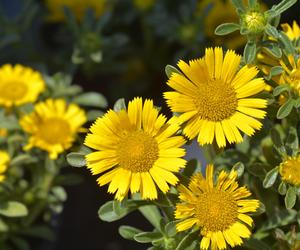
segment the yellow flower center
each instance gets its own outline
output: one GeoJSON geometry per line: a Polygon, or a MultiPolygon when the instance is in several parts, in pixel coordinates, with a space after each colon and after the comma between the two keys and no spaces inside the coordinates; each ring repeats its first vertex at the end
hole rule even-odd
{"type": "Polygon", "coordinates": [[[212,232],[221,231],[225,230],[235,223],[238,213],[238,207],[236,202],[232,196],[227,192],[215,189],[212,189],[211,191],[198,195],[198,201],[195,208],[195,217],[199,220],[199,224],[202,228],[202,231],[205,235],[205,232],[212,231],[212,232]]]}
{"type": "Polygon", "coordinates": [[[58,144],[63,143],[67,141],[69,136],[70,136],[71,130],[70,125],[65,120],[58,118],[50,118],[46,120],[40,125],[39,131],[39,135],[38,135],[41,139],[49,144],[58,144]]]}
{"type": "Polygon", "coordinates": [[[146,172],[150,170],[155,162],[158,158],[158,144],[156,140],[148,134],[142,131],[135,131],[127,135],[120,141],[119,146],[117,151],[118,155],[119,161],[120,166],[133,172],[146,172]]]}
{"type": "Polygon", "coordinates": [[[194,100],[196,106],[198,110],[198,114],[202,120],[206,120],[213,121],[218,122],[216,121],[221,121],[228,118],[233,115],[236,110],[238,103],[235,91],[231,85],[220,80],[215,79],[205,84],[202,84],[194,100]]]}
{"type": "Polygon", "coordinates": [[[28,89],[25,83],[21,81],[17,82],[13,82],[9,81],[7,83],[3,84],[0,90],[0,94],[2,98],[9,100],[15,101],[20,99],[24,97],[24,96],[27,92],[27,88],[28,89]]]}
{"type": "Polygon", "coordinates": [[[280,174],[283,180],[286,181],[286,182],[296,186],[300,186],[300,157],[293,157],[295,158],[290,158],[288,159],[284,162],[280,164],[280,174]]]}

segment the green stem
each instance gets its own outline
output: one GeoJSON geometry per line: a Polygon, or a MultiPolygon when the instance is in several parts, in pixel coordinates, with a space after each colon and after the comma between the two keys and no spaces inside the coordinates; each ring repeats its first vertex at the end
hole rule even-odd
{"type": "Polygon", "coordinates": [[[216,152],[215,148],[213,144],[210,144],[202,146],[202,151],[205,159],[208,164],[213,163],[216,156],[217,155],[216,152]]]}

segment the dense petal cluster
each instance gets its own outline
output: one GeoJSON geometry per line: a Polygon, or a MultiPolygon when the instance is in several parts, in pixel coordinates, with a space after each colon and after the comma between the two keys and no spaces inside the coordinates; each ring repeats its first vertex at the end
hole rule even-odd
{"type": "Polygon", "coordinates": [[[165,92],[164,96],[171,110],[180,114],[178,119],[181,124],[185,124],[183,132],[190,140],[197,136],[200,145],[211,144],[215,138],[219,147],[226,147],[226,140],[230,143],[238,143],[243,141],[240,130],[249,136],[254,134],[255,130],[259,130],[262,126],[261,122],[257,120],[265,117],[266,113],[263,109],[268,105],[266,100],[254,97],[254,95],[265,89],[266,84],[262,78],[255,78],[258,72],[257,68],[246,65],[239,70],[240,58],[235,52],[228,50],[224,56],[222,48],[206,49],[205,57],[195,60],[191,60],[188,64],[182,61],[177,64],[183,73],[173,73],[170,78],[167,84],[176,91],[165,92]]]}
{"type": "Polygon", "coordinates": [[[188,188],[182,185],[178,188],[179,192],[180,203],[176,205],[175,218],[181,220],[176,227],[178,231],[182,231],[187,230],[195,226],[200,228],[200,233],[202,237],[200,244],[200,249],[209,249],[210,245],[212,250],[223,249],[227,249],[227,244],[233,247],[243,244],[243,239],[249,238],[251,234],[250,228],[253,224],[253,219],[247,213],[256,211],[259,206],[259,201],[254,199],[244,199],[251,195],[250,191],[245,187],[239,187],[237,180],[237,173],[233,170],[229,174],[222,170],[214,184],[214,169],[213,165],[208,165],[206,169],[206,178],[203,177],[201,173],[195,174],[192,178],[188,188]]]}
{"type": "Polygon", "coordinates": [[[290,157],[288,158],[280,164],[279,168],[279,172],[283,181],[295,186],[300,187],[300,156],[296,156],[298,157],[290,157]]]}
{"type": "Polygon", "coordinates": [[[106,113],[103,117],[97,119],[95,123],[91,126],[90,131],[85,140],[85,145],[97,151],[86,155],[87,166],[94,175],[101,174],[98,180],[100,187],[109,183],[108,193],[116,193],[115,198],[121,201],[128,193],[130,189],[132,194],[140,191],[143,199],[156,199],[158,195],[156,185],[164,194],[170,189],[168,184],[177,185],[178,179],[174,173],[175,173],[185,166],[186,162],[182,157],[185,155],[185,150],[181,147],[185,142],[184,137],[175,135],[179,128],[177,124],[167,124],[166,119],[153,105],[152,100],[145,100],[144,105],[141,98],[136,98],[129,102],[127,110],[122,110],[118,112],[111,110],[106,113]]]}
{"type": "Polygon", "coordinates": [[[30,134],[29,142],[25,147],[26,150],[36,147],[44,150],[48,152],[51,159],[56,159],[60,153],[71,147],[75,139],[77,133],[82,130],[82,126],[86,121],[87,119],[84,111],[75,104],[68,105],[64,99],[48,99],[44,102],[41,102],[35,105],[33,112],[25,116],[20,120],[20,124],[25,132],[30,134]]]}

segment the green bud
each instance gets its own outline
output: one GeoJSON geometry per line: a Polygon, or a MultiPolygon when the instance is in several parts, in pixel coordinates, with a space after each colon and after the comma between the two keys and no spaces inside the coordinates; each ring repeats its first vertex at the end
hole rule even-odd
{"type": "Polygon", "coordinates": [[[263,32],[267,23],[267,21],[263,13],[256,11],[250,11],[243,16],[243,23],[244,27],[248,30],[250,34],[259,34],[263,32]]]}

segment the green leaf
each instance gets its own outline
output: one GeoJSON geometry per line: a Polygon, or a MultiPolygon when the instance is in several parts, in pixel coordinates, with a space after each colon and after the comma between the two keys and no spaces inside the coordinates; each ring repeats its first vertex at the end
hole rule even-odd
{"type": "Polygon", "coordinates": [[[289,129],[285,144],[290,147],[293,151],[293,153],[296,153],[298,151],[299,147],[299,141],[297,131],[298,130],[294,127],[290,126],[289,129]]]}
{"type": "Polygon", "coordinates": [[[0,218],[0,233],[7,232],[9,230],[9,226],[0,218]]]}
{"type": "Polygon", "coordinates": [[[276,28],[277,27],[272,26],[269,24],[268,23],[265,27],[265,30],[266,34],[272,37],[277,38],[279,37],[279,34],[276,28]]]}
{"type": "Polygon", "coordinates": [[[279,37],[280,42],[283,44],[284,48],[284,49],[286,52],[286,54],[293,54],[295,53],[295,49],[292,42],[285,33],[281,31],[279,37]]]}
{"type": "Polygon", "coordinates": [[[182,74],[178,69],[171,65],[167,65],[165,68],[165,72],[169,79],[171,77],[173,73],[182,74]]]}
{"type": "Polygon", "coordinates": [[[172,221],[168,223],[167,223],[165,227],[165,231],[169,238],[170,237],[174,237],[177,233],[176,226],[177,222],[176,221],[172,221]]]}
{"type": "Polygon", "coordinates": [[[283,85],[280,85],[274,88],[273,93],[274,96],[277,96],[283,93],[284,92],[289,92],[290,88],[289,85],[285,84],[281,84],[283,85]]]}
{"type": "Polygon", "coordinates": [[[285,199],[285,205],[287,209],[289,209],[293,208],[296,202],[297,194],[296,196],[296,191],[294,187],[289,187],[286,194],[285,199]]]}
{"type": "Polygon", "coordinates": [[[134,236],[134,240],[140,243],[149,243],[155,240],[157,240],[163,238],[163,235],[159,232],[143,232],[139,233],[135,235],[134,236]]]}
{"type": "Polygon", "coordinates": [[[263,187],[266,188],[270,188],[275,182],[277,178],[278,174],[278,167],[277,167],[275,168],[274,168],[268,172],[263,182],[263,187]]]}
{"type": "Polygon", "coordinates": [[[141,230],[134,227],[122,225],[122,226],[119,227],[119,231],[118,229],[120,235],[125,239],[130,240],[134,240],[134,236],[137,234],[142,232],[141,230]]]}
{"type": "Polygon", "coordinates": [[[294,103],[294,107],[298,109],[300,106],[300,98],[296,98],[298,99],[295,99],[294,103]]]}
{"type": "Polygon", "coordinates": [[[15,157],[14,157],[10,163],[11,166],[15,166],[19,165],[28,164],[30,163],[37,162],[37,159],[32,156],[29,154],[20,154],[15,157]]]}
{"type": "Polygon", "coordinates": [[[127,108],[125,103],[125,99],[123,98],[121,98],[117,100],[114,105],[113,110],[117,112],[121,111],[122,110],[126,110],[127,108]]]}
{"type": "MultiPolygon", "coordinates": [[[[280,66],[276,66],[272,67],[269,74],[266,79],[269,80],[273,77],[279,75],[283,72],[283,68],[280,66]]],[[[273,92],[274,94],[275,89],[273,92]]]]}
{"type": "Polygon", "coordinates": [[[233,0],[231,1],[235,8],[240,11],[244,12],[245,10],[245,8],[243,4],[243,1],[239,0],[233,0]]]}
{"type": "Polygon", "coordinates": [[[284,12],[292,6],[298,1],[296,0],[282,0],[279,4],[275,5],[273,5],[272,10],[274,10],[275,11],[277,15],[279,15],[284,12]]]}
{"type": "Polygon", "coordinates": [[[85,106],[97,107],[102,108],[106,108],[108,104],[106,99],[102,94],[93,92],[88,92],[90,93],[86,93],[78,95],[75,98],[74,96],[73,102],[74,102],[80,105],[85,106]]]}
{"type": "Polygon", "coordinates": [[[114,201],[109,201],[105,203],[105,204],[101,206],[98,212],[99,218],[104,221],[108,222],[112,222],[118,220],[122,218],[131,212],[137,209],[141,206],[146,206],[144,205],[150,204],[146,201],[140,200],[129,200],[126,202],[126,206],[122,207],[122,209],[120,209],[119,214],[116,214],[113,207],[114,205],[113,206],[114,201]]]}
{"type": "Polygon", "coordinates": [[[282,57],[282,53],[281,49],[278,45],[277,43],[266,41],[268,42],[263,42],[262,44],[263,48],[262,46],[263,51],[264,51],[268,54],[276,58],[280,58],[282,57]]]}
{"type": "Polygon", "coordinates": [[[2,201],[0,205],[0,214],[7,217],[23,217],[28,215],[28,211],[26,206],[23,204],[19,202],[15,201],[2,201]]]}
{"type": "Polygon", "coordinates": [[[97,119],[98,118],[102,117],[104,113],[103,111],[97,110],[89,110],[87,113],[87,117],[88,121],[93,121],[97,119]]]}
{"type": "Polygon", "coordinates": [[[283,142],[281,138],[280,134],[277,130],[276,128],[272,128],[270,131],[270,135],[273,142],[275,146],[279,148],[279,147],[283,146],[283,142]]]}
{"type": "Polygon", "coordinates": [[[278,190],[279,194],[284,195],[286,194],[287,190],[286,184],[283,182],[281,182],[278,188],[278,190]]]}
{"type": "Polygon", "coordinates": [[[248,0],[248,5],[250,9],[255,9],[256,8],[258,4],[257,0],[248,0]]]}
{"type": "Polygon", "coordinates": [[[294,106],[294,99],[290,99],[287,101],[279,108],[276,117],[277,115],[277,119],[282,119],[288,116],[291,112],[294,106]]]}
{"type": "Polygon", "coordinates": [[[176,249],[177,250],[185,250],[189,248],[194,241],[196,241],[198,236],[199,232],[192,232],[188,234],[181,240],[181,241],[178,245],[176,249]]]}
{"type": "Polygon", "coordinates": [[[86,163],[85,155],[83,153],[73,152],[71,153],[69,153],[66,158],[67,158],[67,161],[71,166],[76,167],[82,167],[86,166],[87,162],[86,163]]]}
{"type": "Polygon", "coordinates": [[[90,57],[93,62],[98,63],[102,62],[103,56],[103,55],[102,51],[98,51],[93,53],[92,54],[91,52],[90,57]]]}
{"type": "Polygon", "coordinates": [[[253,42],[248,42],[245,47],[244,51],[244,55],[245,63],[249,64],[253,62],[255,60],[257,51],[256,48],[256,44],[253,42]]]}
{"type": "Polygon", "coordinates": [[[239,178],[240,177],[243,175],[245,167],[243,163],[241,162],[236,163],[233,167],[232,170],[235,170],[237,173],[239,178]]]}
{"type": "Polygon", "coordinates": [[[52,187],[51,191],[56,198],[60,201],[63,202],[67,200],[67,194],[64,188],[60,186],[54,186],[56,187],[52,187]]]}
{"type": "Polygon", "coordinates": [[[149,205],[145,206],[139,207],[139,210],[143,215],[157,230],[161,231],[160,222],[160,221],[162,217],[160,212],[157,206],[152,205],[149,205]]]}
{"type": "Polygon", "coordinates": [[[30,250],[31,248],[28,242],[20,237],[13,236],[12,238],[11,236],[11,239],[12,243],[16,246],[18,250],[30,250]]]}
{"type": "Polygon", "coordinates": [[[229,34],[240,29],[240,25],[235,23],[224,23],[220,25],[216,28],[215,33],[217,35],[221,36],[229,34]]]}

